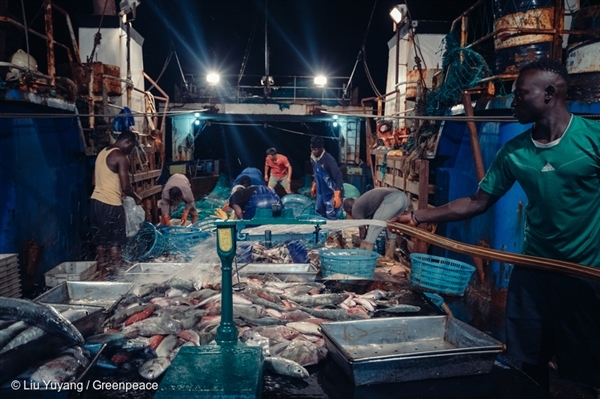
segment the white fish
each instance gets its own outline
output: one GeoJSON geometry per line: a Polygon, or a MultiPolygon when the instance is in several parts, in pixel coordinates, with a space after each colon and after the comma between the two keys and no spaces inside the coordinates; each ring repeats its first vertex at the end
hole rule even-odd
{"type": "Polygon", "coordinates": [[[74,380],[76,376],[79,363],[73,356],[65,355],[54,359],[42,365],[31,375],[30,379],[37,382],[46,383],[54,382],[56,383],[69,382],[74,380]]]}
{"type": "Polygon", "coordinates": [[[375,307],[377,306],[374,302],[374,301],[367,298],[355,297],[354,300],[357,303],[361,305],[367,310],[371,312],[375,311],[375,307]]]}
{"type": "Polygon", "coordinates": [[[163,357],[167,357],[176,346],[178,340],[176,335],[168,335],[163,339],[159,345],[155,350],[156,353],[158,358],[163,357]]]}
{"type": "Polygon", "coordinates": [[[293,361],[283,358],[279,356],[271,356],[264,359],[268,369],[274,373],[295,378],[299,378],[304,379],[309,377],[309,373],[304,367],[297,363],[293,361]]]}
{"type": "Polygon", "coordinates": [[[357,297],[370,299],[377,300],[383,298],[384,298],[388,295],[385,291],[378,289],[374,290],[373,290],[361,295],[358,295],[357,297]]]}
{"type": "Polygon", "coordinates": [[[292,322],[286,324],[286,327],[288,327],[296,330],[303,334],[309,334],[313,335],[322,336],[319,325],[313,323],[305,322],[292,322]]]}
{"type": "Polygon", "coordinates": [[[148,361],[144,363],[140,366],[138,370],[140,375],[144,378],[148,380],[153,380],[157,378],[164,373],[165,370],[171,365],[171,361],[165,357],[160,357],[148,361]]]}

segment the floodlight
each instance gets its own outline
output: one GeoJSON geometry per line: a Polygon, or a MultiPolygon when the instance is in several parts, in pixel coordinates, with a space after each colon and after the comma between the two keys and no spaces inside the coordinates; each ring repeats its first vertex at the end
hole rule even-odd
{"type": "Polygon", "coordinates": [[[212,85],[213,85],[217,84],[220,80],[220,76],[216,73],[209,73],[206,78],[208,83],[212,85]]]}
{"type": "Polygon", "coordinates": [[[333,127],[337,127],[338,126],[338,122],[336,121],[333,122],[333,127]]]}
{"type": "Polygon", "coordinates": [[[136,8],[140,5],[140,0],[121,0],[119,4],[120,10],[120,14],[123,15],[128,13],[131,12],[135,13],[136,8]]]}
{"type": "Polygon", "coordinates": [[[196,126],[200,125],[200,120],[199,119],[195,119],[194,123],[196,126]]]}
{"type": "Polygon", "coordinates": [[[200,116],[200,113],[196,112],[195,114],[194,112],[194,117],[197,118],[201,117],[200,116]]]}
{"type": "Polygon", "coordinates": [[[390,11],[390,15],[396,24],[398,25],[402,23],[407,15],[407,8],[405,4],[400,4],[396,6],[390,11]]]}
{"type": "Polygon", "coordinates": [[[327,82],[327,78],[325,76],[319,75],[314,78],[314,82],[315,86],[319,87],[323,87],[326,86],[327,82]]]}
{"type": "Polygon", "coordinates": [[[268,84],[269,86],[273,86],[274,84],[274,80],[272,76],[262,76],[260,82],[261,86],[265,86],[265,85],[268,80],[268,84]]]}
{"type": "Polygon", "coordinates": [[[338,115],[333,115],[333,119],[336,120],[338,119],[338,115]]]}

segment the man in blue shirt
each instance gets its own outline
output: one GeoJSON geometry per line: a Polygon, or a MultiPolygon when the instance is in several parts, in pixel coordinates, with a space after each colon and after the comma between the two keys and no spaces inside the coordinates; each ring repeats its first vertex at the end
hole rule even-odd
{"type": "Polygon", "coordinates": [[[311,195],[316,197],[315,209],[316,213],[331,220],[336,220],[339,216],[343,201],[343,181],[342,174],[335,159],[328,153],[324,149],[324,142],[321,137],[313,136],[310,143],[311,149],[311,163],[313,167],[314,179],[311,190],[311,195]]]}

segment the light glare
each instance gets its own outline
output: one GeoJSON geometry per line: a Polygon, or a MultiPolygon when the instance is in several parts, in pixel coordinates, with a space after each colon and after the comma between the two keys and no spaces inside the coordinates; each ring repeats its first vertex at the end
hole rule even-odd
{"type": "Polygon", "coordinates": [[[216,84],[220,81],[220,77],[218,74],[214,73],[209,73],[206,78],[208,83],[211,84],[216,84]]]}
{"type": "Polygon", "coordinates": [[[396,24],[400,24],[404,19],[404,18],[407,13],[406,5],[402,4],[398,4],[400,5],[396,5],[390,12],[390,15],[396,24]]]}
{"type": "Polygon", "coordinates": [[[325,76],[319,75],[314,78],[314,84],[318,87],[324,87],[327,83],[327,79],[325,76]]]}

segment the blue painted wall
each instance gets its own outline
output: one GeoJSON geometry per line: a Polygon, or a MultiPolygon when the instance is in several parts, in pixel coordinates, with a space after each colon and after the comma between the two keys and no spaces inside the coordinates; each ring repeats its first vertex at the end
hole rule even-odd
{"type": "MultiPolygon", "coordinates": [[[[518,183],[504,196],[486,213],[468,221],[440,224],[437,233],[460,242],[477,245],[480,240],[484,240],[494,249],[515,253],[521,253],[524,236],[525,212],[527,197],[518,183]]],[[[446,122],[443,128],[436,159],[429,165],[436,184],[435,206],[440,206],[455,199],[474,194],[478,186],[470,143],[468,130],[466,123],[446,122]]],[[[487,171],[500,147],[509,140],[530,127],[516,123],[508,123],[486,122],[477,124],[478,133],[484,166],[487,171]]],[[[504,265],[492,261],[489,278],[496,289],[507,286],[512,265],[504,265]]],[[[476,112],[476,116],[488,112],[506,115],[511,115],[509,106],[511,97],[494,99],[484,106],[485,111],[476,112]]],[[[600,103],[574,102],[568,104],[569,111],[578,114],[600,114],[600,103]]],[[[473,264],[471,257],[434,247],[432,253],[473,264]]]]}
{"type": "MultiPolygon", "coordinates": [[[[0,118],[0,253],[18,253],[22,269],[21,251],[23,243],[31,238],[44,247],[40,264],[34,279],[22,279],[25,290],[34,282],[43,284],[43,273],[65,261],[81,259],[84,255],[88,229],[89,199],[91,187],[88,162],[85,156],[75,118],[0,118]]],[[[0,102],[0,113],[50,113],[49,108],[23,103],[0,102]]]]}
{"type": "MultiPolygon", "coordinates": [[[[439,234],[460,242],[476,245],[483,239],[491,248],[511,252],[520,253],[522,248],[524,223],[523,213],[526,202],[526,197],[520,186],[516,183],[511,190],[495,204],[493,208],[484,214],[467,221],[440,224],[438,228],[439,234]]],[[[435,206],[439,206],[458,198],[472,195],[476,192],[478,185],[469,137],[469,133],[466,123],[446,122],[441,135],[437,158],[432,164],[432,172],[436,180],[435,206]]],[[[497,151],[505,142],[528,128],[515,122],[510,124],[490,122],[476,124],[485,169],[489,168],[497,151]]],[[[496,288],[506,287],[511,266],[492,262],[489,278],[496,288]]],[[[472,257],[434,247],[432,253],[472,264],[472,257]]]]}

